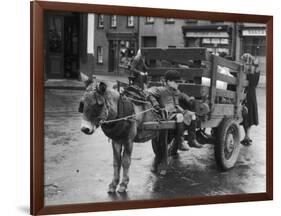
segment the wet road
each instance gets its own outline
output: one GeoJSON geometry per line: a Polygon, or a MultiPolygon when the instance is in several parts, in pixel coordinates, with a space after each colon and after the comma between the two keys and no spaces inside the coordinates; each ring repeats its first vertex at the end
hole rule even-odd
{"type": "Polygon", "coordinates": [[[138,143],[134,145],[128,192],[124,196],[118,193],[114,196],[107,194],[107,188],[112,178],[112,152],[111,145],[100,129],[95,134],[88,136],[80,132],[80,123],[81,117],[77,110],[79,100],[83,92],[76,90],[59,90],[49,89],[45,91],[45,201],[46,205],[101,202],[110,201],[156,199],[166,199],[186,197],[233,194],[262,192],[266,191],[265,166],[266,138],[265,113],[265,89],[261,88],[257,90],[259,108],[260,125],[252,129],[253,146],[248,147],[241,147],[241,153],[235,168],[227,172],[221,172],[217,169],[214,158],[213,145],[205,145],[203,149],[191,149],[185,152],[180,152],[180,157],[172,161],[166,177],[158,176],[150,172],[150,168],[154,156],[150,142],[144,143],[138,143]]]}

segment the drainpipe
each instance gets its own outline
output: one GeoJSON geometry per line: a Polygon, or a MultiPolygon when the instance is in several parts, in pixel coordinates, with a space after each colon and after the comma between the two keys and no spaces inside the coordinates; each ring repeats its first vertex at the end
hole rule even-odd
{"type": "Polygon", "coordinates": [[[232,33],[232,52],[231,57],[232,55],[232,60],[235,61],[236,59],[236,46],[237,42],[236,44],[237,36],[237,22],[234,22],[232,33]]]}
{"type": "Polygon", "coordinates": [[[137,38],[138,42],[136,43],[138,43],[137,48],[137,50],[141,48],[141,42],[140,27],[140,21],[141,17],[139,15],[138,17],[138,29],[137,36],[138,40],[137,38]]]}

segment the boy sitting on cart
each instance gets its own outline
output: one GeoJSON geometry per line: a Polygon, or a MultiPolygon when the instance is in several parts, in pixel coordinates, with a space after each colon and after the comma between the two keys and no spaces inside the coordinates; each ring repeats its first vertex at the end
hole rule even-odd
{"type": "Polygon", "coordinates": [[[175,70],[168,70],[165,74],[165,79],[166,85],[159,87],[152,87],[146,90],[149,94],[148,98],[158,113],[161,113],[161,110],[165,110],[168,115],[168,120],[176,119],[176,142],[174,146],[171,151],[172,156],[177,156],[177,150],[188,150],[184,143],[183,134],[186,128],[184,122],[190,125],[187,125],[188,133],[188,143],[190,147],[201,148],[202,146],[196,139],[196,118],[195,113],[184,109],[179,105],[181,101],[185,104],[190,104],[194,103],[194,97],[190,97],[187,95],[179,91],[178,88],[179,82],[181,78],[179,72],[175,70]]]}

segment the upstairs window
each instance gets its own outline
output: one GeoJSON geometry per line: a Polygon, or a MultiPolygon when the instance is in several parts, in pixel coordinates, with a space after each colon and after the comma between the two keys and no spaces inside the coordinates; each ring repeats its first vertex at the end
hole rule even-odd
{"type": "Polygon", "coordinates": [[[117,16],[116,15],[112,15],[110,18],[110,27],[112,28],[116,28],[117,26],[117,16]]]}
{"type": "Polygon", "coordinates": [[[104,15],[98,15],[98,28],[104,28],[104,15]]]}
{"type": "Polygon", "coordinates": [[[198,20],[194,19],[187,19],[184,21],[188,24],[194,24],[198,23],[198,20]]]}
{"type": "Polygon", "coordinates": [[[145,22],[147,24],[153,24],[154,22],[154,17],[146,17],[145,22]]]}
{"type": "Polygon", "coordinates": [[[173,18],[166,18],[165,20],[165,24],[174,24],[175,23],[175,19],[173,18]]]}
{"type": "Polygon", "coordinates": [[[130,27],[134,27],[134,16],[128,16],[127,21],[127,26],[130,27]]]}

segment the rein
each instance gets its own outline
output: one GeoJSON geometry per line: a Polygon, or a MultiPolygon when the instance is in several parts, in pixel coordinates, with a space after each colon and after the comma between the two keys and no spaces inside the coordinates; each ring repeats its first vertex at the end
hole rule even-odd
{"type": "Polygon", "coordinates": [[[119,118],[111,120],[107,120],[103,121],[100,122],[100,125],[111,123],[120,121],[125,120],[127,120],[131,118],[135,117],[140,114],[142,114],[148,112],[152,110],[156,110],[153,108],[154,107],[150,108],[141,112],[131,115],[121,118],[119,118]]]}

